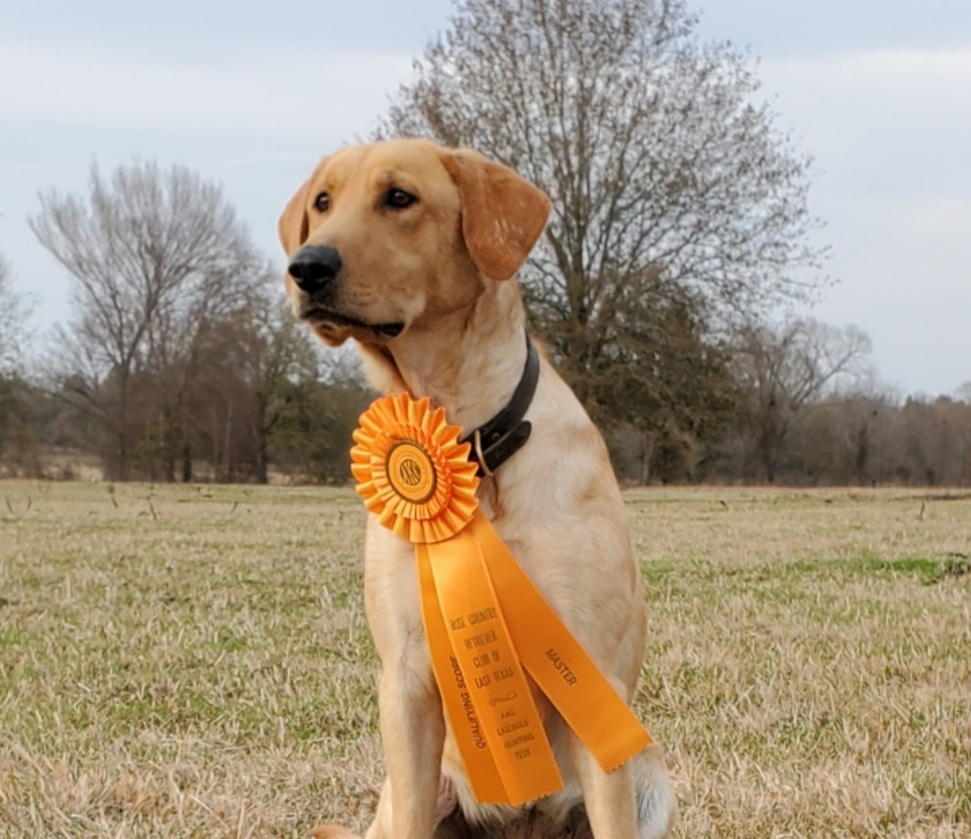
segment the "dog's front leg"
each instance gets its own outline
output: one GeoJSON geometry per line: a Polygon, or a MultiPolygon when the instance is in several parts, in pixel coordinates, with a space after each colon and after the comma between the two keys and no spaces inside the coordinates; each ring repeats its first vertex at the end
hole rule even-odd
{"type": "Polygon", "coordinates": [[[572,731],[570,737],[572,763],[580,784],[592,833],[596,839],[665,839],[678,821],[677,803],[664,766],[663,752],[657,744],[652,745],[610,773],[605,773],[594,757],[572,731]]]}
{"type": "Polygon", "coordinates": [[[384,788],[375,821],[368,833],[368,839],[430,839],[434,834],[445,729],[440,697],[431,672],[417,673],[408,664],[406,658],[404,663],[386,664],[382,673],[379,696],[380,724],[389,780],[384,788]]]}
{"type": "Polygon", "coordinates": [[[574,769],[580,784],[592,833],[596,839],[639,839],[634,782],[629,762],[607,775],[586,747],[571,731],[570,736],[571,756],[574,769]]]}

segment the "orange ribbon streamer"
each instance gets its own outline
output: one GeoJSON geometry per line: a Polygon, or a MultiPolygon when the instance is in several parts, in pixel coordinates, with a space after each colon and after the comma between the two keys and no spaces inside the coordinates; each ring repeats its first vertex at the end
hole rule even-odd
{"type": "Polygon", "coordinates": [[[652,742],[648,733],[526,575],[486,518],[476,509],[477,466],[468,460],[469,445],[459,442],[460,428],[446,424],[443,409],[431,410],[427,398],[415,402],[406,394],[377,400],[361,418],[351,455],[357,490],[382,524],[415,544],[424,624],[436,678],[447,719],[478,801],[518,805],[559,790],[563,784],[525,673],[533,680],[608,773],[652,742]]]}
{"type": "Polygon", "coordinates": [[[520,804],[560,790],[563,784],[528,683],[516,653],[486,567],[473,537],[467,530],[440,544],[417,546],[420,574],[431,576],[437,597],[422,602],[433,663],[445,652],[451,668],[444,675],[437,664],[434,669],[443,697],[461,679],[466,689],[458,691],[463,700],[467,694],[476,714],[475,723],[465,714],[457,718],[450,714],[451,727],[464,762],[472,744],[479,752],[482,740],[487,745],[486,758],[494,765],[480,784],[473,767],[465,765],[477,799],[494,803],[520,804]],[[445,630],[444,636],[433,637],[432,628],[445,630]],[[494,785],[493,775],[501,782],[501,789],[494,785]],[[440,622],[429,613],[440,612],[440,622]]]}

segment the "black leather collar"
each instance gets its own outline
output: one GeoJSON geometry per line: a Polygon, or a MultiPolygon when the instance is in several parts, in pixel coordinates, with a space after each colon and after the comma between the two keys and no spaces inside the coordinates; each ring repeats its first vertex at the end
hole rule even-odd
{"type": "Polygon", "coordinates": [[[527,357],[522,376],[508,404],[488,421],[463,438],[463,442],[468,441],[472,443],[471,459],[479,463],[479,475],[491,476],[502,464],[525,444],[531,434],[531,423],[523,419],[532,401],[538,381],[540,364],[538,352],[528,333],[526,333],[527,357]]]}

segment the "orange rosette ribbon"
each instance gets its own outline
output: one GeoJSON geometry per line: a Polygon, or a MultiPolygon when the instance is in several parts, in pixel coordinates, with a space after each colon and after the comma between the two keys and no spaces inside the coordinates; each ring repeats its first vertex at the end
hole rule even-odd
{"type": "Polygon", "coordinates": [[[415,545],[423,619],[434,671],[447,719],[478,801],[518,805],[562,789],[563,784],[525,673],[533,680],[606,771],[611,771],[652,742],[648,733],[532,583],[479,509],[476,498],[477,465],[469,460],[470,445],[459,441],[461,429],[447,424],[443,408],[432,410],[428,399],[415,400],[406,394],[379,399],[362,415],[351,455],[357,490],[380,523],[415,545]]]}
{"type": "Polygon", "coordinates": [[[379,399],[360,417],[359,426],[353,435],[356,445],[351,449],[352,473],[357,483],[357,491],[382,525],[415,544],[438,543],[453,536],[469,523],[477,508],[475,492],[478,485],[477,466],[468,460],[469,444],[459,442],[460,429],[446,424],[444,409],[431,410],[428,398],[416,401],[404,394],[379,399]]]}

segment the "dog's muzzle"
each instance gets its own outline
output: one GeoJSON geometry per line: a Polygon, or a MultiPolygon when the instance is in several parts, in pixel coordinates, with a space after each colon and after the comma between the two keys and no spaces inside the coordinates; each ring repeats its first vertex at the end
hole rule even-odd
{"type": "Polygon", "coordinates": [[[288,267],[288,272],[296,286],[303,294],[295,309],[299,318],[313,323],[328,324],[332,326],[366,330],[374,336],[380,338],[395,338],[404,330],[405,324],[400,321],[372,323],[352,316],[345,311],[339,300],[337,281],[343,266],[342,259],[338,250],[332,246],[306,245],[295,253],[288,267]]]}

